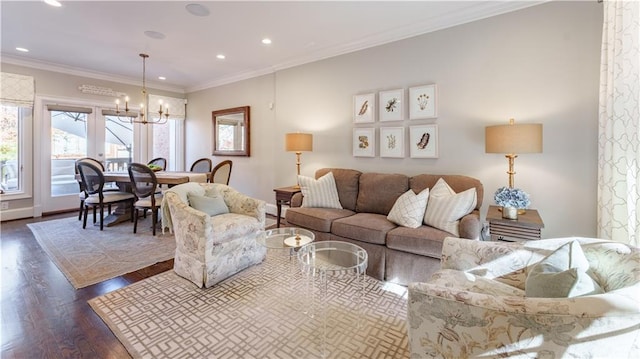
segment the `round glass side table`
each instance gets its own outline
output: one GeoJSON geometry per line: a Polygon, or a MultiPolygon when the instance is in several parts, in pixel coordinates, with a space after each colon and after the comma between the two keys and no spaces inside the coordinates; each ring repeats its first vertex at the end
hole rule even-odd
{"type": "Polygon", "coordinates": [[[262,266],[261,282],[260,286],[262,291],[277,291],[277,295],[282,297],[282,302],[294,309],[304,313],[308,313],[308,303],[305,302],[305,296],[299,293],[306,293],[309,289],[307,282],[303,280],[300,265],[297,259],[297,254],[301,247],[307,244],[312,243],[315,239],[315,234],[309,230],[292,227],[279,228],[264,231],[257,237],[257,242],[261,245],[267,248],[267,256],[262,266]],[[280,283],[283,285],[276,285],[280,283]]]}
{"type": "MultiPolygon", "coordinates": [[[[363,248],[352,243],[340,241],[320,241],[307,244],[299,249],[298,256],[302,270],[311,286],[311,292],[314,314],[316,311],[321,323],[322,339],[320,351],[322,357],[328,356],[327,341],[327,321],[329,313],[327,308],[328,294],[328,281],[343,281],[347,286],[346,290],[353,289],[357,291],[355,298],[357,306],[358,317],[362,317],[365,293],[365,279],[368,262],[368,254],[363,248]]],[[[361,322],[355,323],[360,328],[361,322]]]]}

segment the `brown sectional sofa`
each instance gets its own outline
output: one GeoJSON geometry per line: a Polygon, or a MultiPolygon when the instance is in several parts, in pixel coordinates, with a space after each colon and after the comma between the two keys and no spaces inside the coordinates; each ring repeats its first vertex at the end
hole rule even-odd
{"type": "Polygon", "coordinates": [[[375,278],[404,285],[416,281],[427,281],[433,272],[439,269],[443,240],[453,234],[425,225],[414,229],[396,225],[386,218],[398,197],[410,189],[417,193],[427,188],[432,188],[439,178],[443,178],[456,193],[475,187],[477,195],[477,206],[472,212],[461,219],[459,229],[461,238],[478,239],[480,234],[481,226],[479,214],[483,196],[483,185],[479,180],[467,176],[457,175],[436,175],[422,174],[410,177],[402,174],[364,173],[352,169],[325,168],[317,170],[314,177],[318,178],[329,172],[333,172],[342,209],[316,208],[301,208],[302,194],[298,193],[292,199],[291,207],[286,211],[286,220],[289,225],[308,229],[314,232],[317,240],[339,240],[353,243],[362,247],[368,252],[369,260],[367,274],[375,278]]]}

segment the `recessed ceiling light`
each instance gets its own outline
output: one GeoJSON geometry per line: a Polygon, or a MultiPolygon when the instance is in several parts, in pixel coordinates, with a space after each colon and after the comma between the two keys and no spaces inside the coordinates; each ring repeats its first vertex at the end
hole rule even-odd
{"type": "Polygon", "coordinates": [[[22,52],[29,52],[29,50],[25,48],[20,47],[16,47],[16,50],[22,52]]]}
{"type": "Polygon", "coordinates": [[[164,39],[165,37],[166,36],[162,33],[155,31],[148,30],[143,33],[147,36],[147,37],[155,39],[164,39]]]}
{"type": "Polygon", "coordinates": [[[161,80],[166,80],[166,77],[162,76],[159,76],[158,79],[161,80]]]}
{"type": "Polygon", "coordinates": [[[195,16],[207,16],[211,13],[210,12],[207,7],[204,6],[200,4],[195,3],[193,4],[187,4],[185,7],[187,11],[191,14],[195,16]]]}
{"type": "Polygon", "coordinates": [[[222,54],[218,54],[216,57],[219,59],[225,59],[226,57],[226,56],[222,54]]]}
{"type": "Polygon", "coordinates": [[[45,3],[51,6],[57,7],[61,7],[61,3],[59,1],[55,0],[44,0],[45,3]]]}
{"type": "Polygon", "coordinates": [[[264,38],[262,41],[262,43],[267,45],[272,43],[271,39],[267,38],[264,38]]]}

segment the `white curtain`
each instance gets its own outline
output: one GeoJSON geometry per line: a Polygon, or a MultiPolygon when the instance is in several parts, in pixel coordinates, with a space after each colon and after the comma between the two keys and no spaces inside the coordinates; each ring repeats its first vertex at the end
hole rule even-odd
{"type": "Polygon", "coordinates": [[[598,237],[606,238],[636,246],[640,245],[640,82],[640,1],[604,1],[604,17],[601,60],[598,155],[598,237]]]}

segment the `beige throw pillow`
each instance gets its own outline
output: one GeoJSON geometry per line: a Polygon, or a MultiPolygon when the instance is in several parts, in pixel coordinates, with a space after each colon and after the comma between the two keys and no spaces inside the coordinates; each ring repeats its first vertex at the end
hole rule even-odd
{"type": "Polygon", "coordinates": [[[429,190],[428,188],[415,195],[414,191],[410,189],[397,199],[387,217],[388,220],[401,226],[412,228],[417,228],[421,226],[426,208],[429,194],[429,190]]]}
{"type": "Polygon", "coordinates": [[[525,287],[525,296],[530,297],[555,298],[564,298],[603,293],[602,289],[588,274],[589,264],[578,242],[572,241],[563,245],[550,254],[534,266],[526,278],[525,287]]]}
{"type": "Polygon", "coordinates": [[[424,223],[428,225],[450,233],[457,237],[459,236],[459,220],[466,215],[472,212],[476,206],[477,202],[476,188],[471,188],[460,193],[456,193],[441,177],[430,191],[428,202],[424,217],[424,223]]]}
{"type": "Polygon", "coordinates": [[[314,178],[303,176],[298,176],[298,180],[303,197],[303,199],[301,207],[331,208],[342,209],[340,202],[334,177],[332,172],[329,172],[316,180],[314,178]]]}

